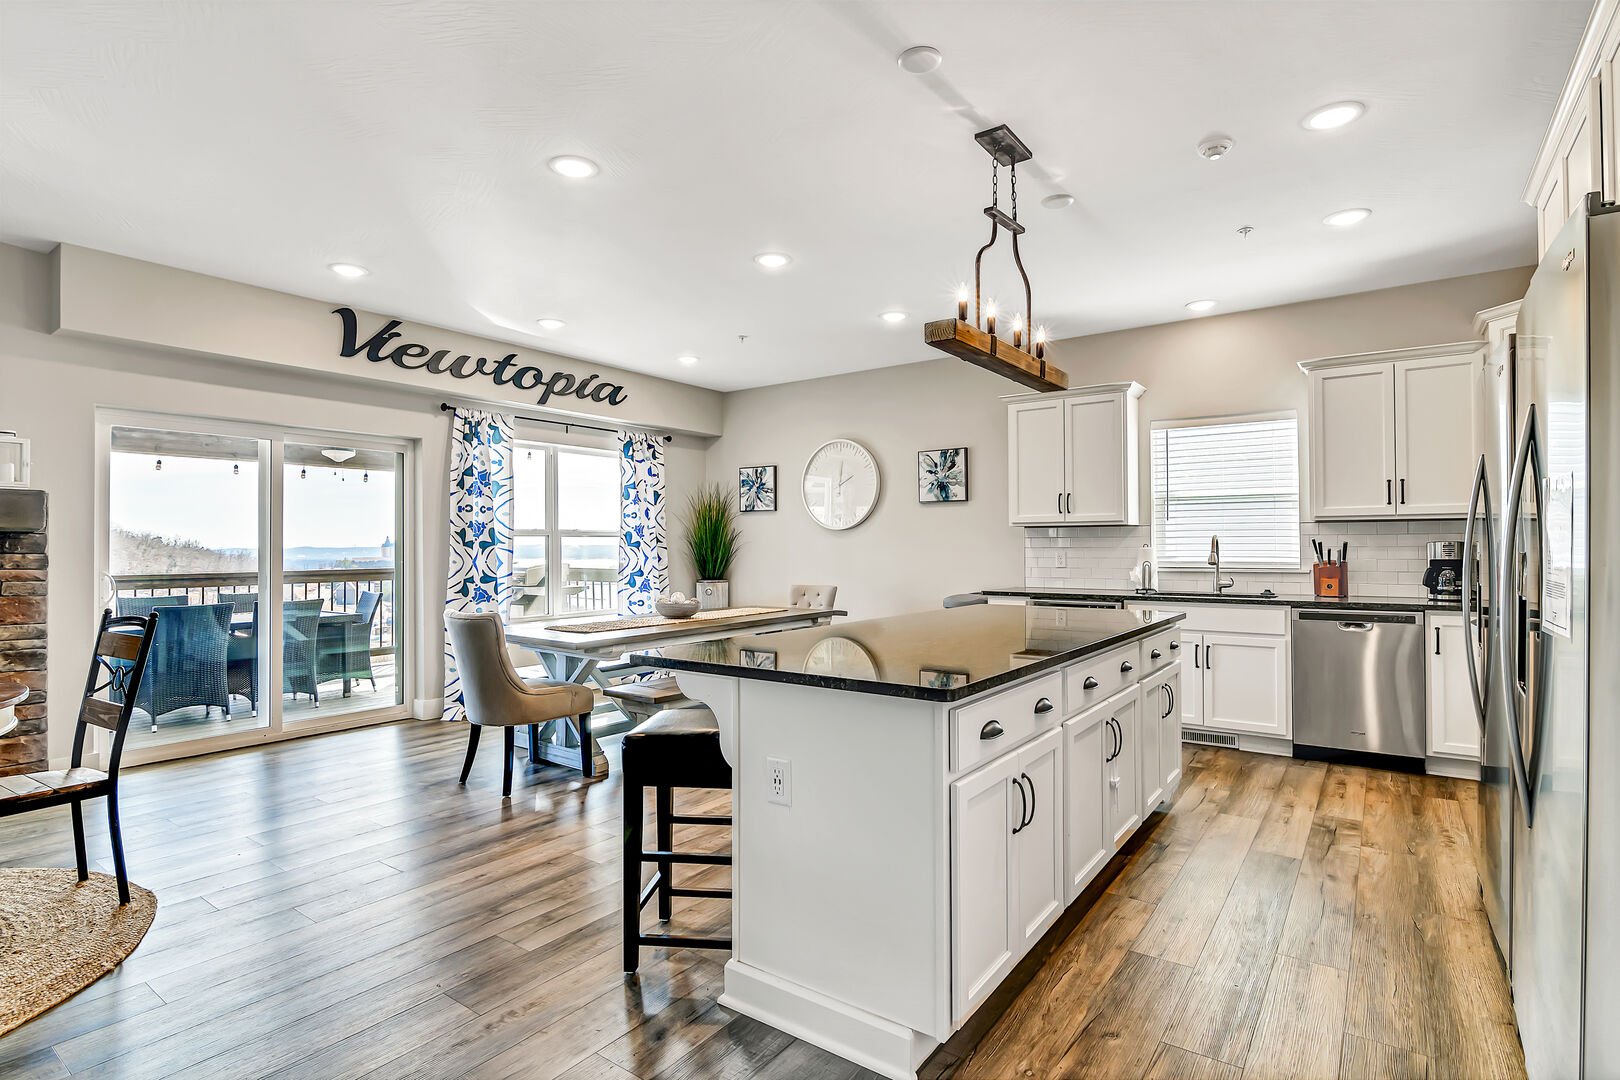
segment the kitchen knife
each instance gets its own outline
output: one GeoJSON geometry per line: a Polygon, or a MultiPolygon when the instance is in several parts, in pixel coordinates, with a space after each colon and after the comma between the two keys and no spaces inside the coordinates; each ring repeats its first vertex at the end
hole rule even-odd
{"type": "Polygon", "coordinates": [[[1344,541],[1342,544],[1340,559],[1341,564],[1347,561],[1348,547],[1348,541],[1344,541]]]}

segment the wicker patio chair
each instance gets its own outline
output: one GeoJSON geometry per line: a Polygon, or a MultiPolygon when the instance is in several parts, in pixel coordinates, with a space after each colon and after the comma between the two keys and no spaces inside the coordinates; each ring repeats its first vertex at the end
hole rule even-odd
{"type": "Polygon", "coordinates": [[[376,690],[376,680],[371,661],[371,641],[373,628],[382,600],[381,594],[367,590],[360,593],[356,612],[345,618],[333,617],[322,619],[319,630],[319,681],[323,683],[340,679],[344,681],[343,694],[348,697],[351,680],[367,679],[376,690]]]}
{"type": "Polygon", "coordinates": [[[133,617],[143,617],[158,608],[189,605],[189,596],[183,593],[174,595],[143,597],[118,597],[116,601],[118,618],[133,617]]]}
{"type": "Polygon", "coordinates": [[[206,710],[216,707],[229,717],[229,693],[227,675],[227,657],[232,610],[230,604],[194,605],[185,604],[157,606],[157,630],[135,704],[150,716],[152,732],[156,732],[159,717],[181,708],[202,704],[206,710]]]}

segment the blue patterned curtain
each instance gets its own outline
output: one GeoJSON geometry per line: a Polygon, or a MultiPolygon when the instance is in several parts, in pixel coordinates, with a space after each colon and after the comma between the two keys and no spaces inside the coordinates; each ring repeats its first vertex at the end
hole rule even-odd
{"type": "MultiPolygon", "coordinates": [[[[504,617],[511,600],[513,569],[513,425],[509,416],[459,408],[454,413],[449,472],[450,492],[449,549],[446,612],[500,611],[504,617]]],[[[463,701],[458,670],[446,634],[445,647],[445,720],[461,720],[463,701]]]]}
{"type": "Polygon", "coordinates": [[[630,615],[656,614],[654,600],[668,588],[668,556],[664,519],[665,485],[662,449],[656,437],[646,432],[619,432],[621,458],[621,507],[622,525],[619,544],[619,565],[616,590],[618,611],[630,615]]]}

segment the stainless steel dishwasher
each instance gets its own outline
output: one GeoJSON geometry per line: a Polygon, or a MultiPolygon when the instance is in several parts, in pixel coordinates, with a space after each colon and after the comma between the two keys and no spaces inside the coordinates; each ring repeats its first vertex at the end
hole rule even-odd
{"type": "MultiPolygon", "coordinates": [[[[1416,760],[1420,769],[1426,751],[1424,626],[1421,613],[1295,609],[1292,630],[1292,671],[1294,750],[1297,757],[1334,758],[1349,753],[1416,760]]],[[[1414,763],[1389,763],[1410,769],[1414,763]]]]}

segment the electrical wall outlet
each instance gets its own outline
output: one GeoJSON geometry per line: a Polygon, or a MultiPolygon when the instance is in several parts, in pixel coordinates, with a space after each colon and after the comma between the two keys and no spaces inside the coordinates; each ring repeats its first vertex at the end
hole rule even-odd
{"type": "Polygon", "coordinates": [[[1061,608],[1055,609],[1055,626],[1058,628],[1066,628],[1068,615],[1066,611],[1061,608]]]}
{"type": "Polygon", "coordinates": [[[768,791],[766,800],[771,803],[790,807],[792,794],[791,762],[787,759],[776,758],[766,758],[768,791]]]}
{"type": "Polygon", "coordinates": [[[1055,564],[1056,568],[1066,568],[1067,564],[1067,557],[1065,551],[1059,549],[1054,552],[1055,564]]]}

